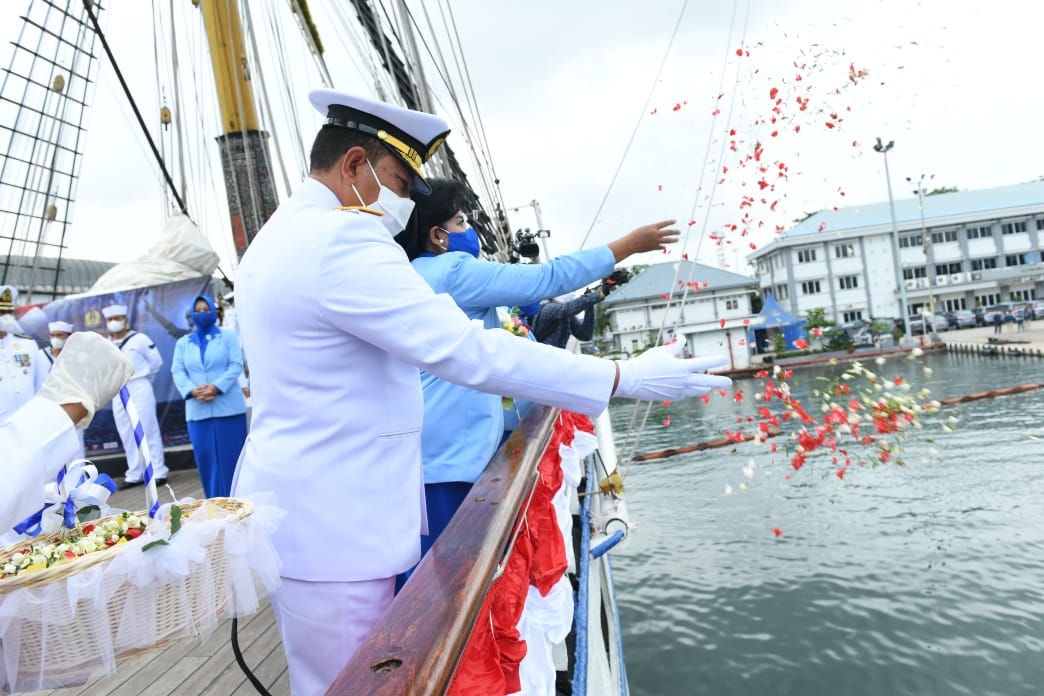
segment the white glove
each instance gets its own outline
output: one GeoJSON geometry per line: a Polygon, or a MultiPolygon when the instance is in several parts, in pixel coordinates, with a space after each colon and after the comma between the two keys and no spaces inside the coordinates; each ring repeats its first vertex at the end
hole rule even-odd
{"type": "Polygon", "coordinates": [[[705,370],[723,367],[729,363],[724,355],[685,359],[678,358],[685,346],[685,340],[676,340],[669,344],[650,349],[633,360],[617,362],[620,374],[614,397],[654,401],[659,400],[674,400],[706,394],[713,389],[730,387],[733,381],[727,377],[703,374],[705,370]]]}
{"type": "Polygon", "coordinates": [[[88,411],[88,415],[76,424],[76,429],[85,429],[90,423],[97,409],[111,401],[133,373],[133,367],[129,359],[110,341],[93,332],[76,332],[69,337],[37,395],[60,405],[64,404],[79,403],[88,411]]]}

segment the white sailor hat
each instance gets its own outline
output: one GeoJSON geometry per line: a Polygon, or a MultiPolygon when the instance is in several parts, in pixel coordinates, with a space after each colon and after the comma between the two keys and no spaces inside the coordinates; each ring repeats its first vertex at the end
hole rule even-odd
{"type": "Polygon", "coordinates": [[[309,101],[325,118],[324,124],[355,130],[377,139],[409,166],[416,174],[415,190],[426,195],[431,192],[423,177],[422,166],[444,142],[449,133],[448,123],[438,116],[408,109],[330,89],[316,89],[309,93],[309,101]]]}
{"type": "Polygon", "coordinates": [[[12,286],[6,285],[2,285],[0,288],[0,311],[5,312],[14,312],[14,302],[18,296],[18,290],[12,286]]]}
{"type": "Polygon", "coordinates": [[[127,316],[127,308],[125,305],[113,304],[102,309],[103,316],[107,319],[116,316],[127,316]]]}
{"type": "Polygon", "coordinates": [[[228,302],[234,302],[234,291],[230,291],[224,295],[223,299],[228,302]]]}
{"type": "Polygon", "coordinates": [[[56,332],[73,333],[75,330],[73,324],[63,321],[54,321],[48,323],[49,332],[56,332]]]}

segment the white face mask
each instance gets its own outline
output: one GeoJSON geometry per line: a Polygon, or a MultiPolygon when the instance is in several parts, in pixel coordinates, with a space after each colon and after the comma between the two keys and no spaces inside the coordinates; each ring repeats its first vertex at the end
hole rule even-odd
{"type": "Polygon", "coordinates": [[[110,333],[117,333],[121,331],[125,328],[125,322],[121,320],[109,320],[106,325],[107,328],[110,333]]]}
{"type": "Polygon", "coordinates": [[[22,329],[20,325],[13,314],[4,314],[0,316],[0,333],[21,333],[22,329]]]}
{"type": "Polygon", "coordinates": [[[52,347],[57,350],[61,350],[65,345],[66,339],[54,337],[51,337],[50,342],[52,347]]]}
{"type": "Polygon", "coordinates": [[[373,167],[367,159],[370,170],[380,187],[377,200],[371,204],[366,204],[353,185],[353,189],[361,204],[372,209],[386,213],[381,218],[381,222],[393,236],[398,234],[404,230],[415,205],[414,201],[407,197],[401,197],[389,188],[382,184],[373,167]]]}

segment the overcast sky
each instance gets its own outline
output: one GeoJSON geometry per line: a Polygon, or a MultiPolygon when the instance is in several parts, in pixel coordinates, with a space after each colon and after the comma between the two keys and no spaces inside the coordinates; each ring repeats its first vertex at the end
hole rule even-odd
{"type": "MultiPolygon", "coordinates": [[[[504,200],[510,206],[539,201],[553,256],[577,249],[591,228],[587,246],[606,242],[642,223],[676,217],[687,232],[686,253],[716,264],[719,236],[727,265],[740,271],[744,255],[805,214],[826,207],[878,202],[887,198],[882,156],[871,150],[876,136],[896,142],[888,157],[896,199],[913,196],[906,176],[934,175],[931,185],[975,189],[1029,181],[1044,175],[1039,76],[1044,59],[1039,48],[1042,12],[1038,3],[999,0],[989,4],[894,0],[843,3],[818,0],[689,3],[666,61],[664,55],[683,2],[584,2],[456,0],[452,6],[504,200]],[[596,214],[618,166],[621,171],[600,214],[596,214]]],[[[153,240],[161,218],[160,185],[104,60],[90,125],[69,254],[77,257],[125,260],[141,255],[153,240]]],[[[109,37],[133,84],[156,82],[149,65],[153,47],[142,39],[151,25],[146,3],[114,3],[108,22],[109,37]]],[[[312,0],[338,88],[371,93],[372,87],[348,57],[351,42],[324,28],[321,0],[312,0]]],[[[307,82],[297,86],[304,141],[310,142],[319,120],[306,106],[307,82]]],[[[5,2],[0,12],[7,40],[22,2],[5,2]]],[[[221,230],[207,227],[229,269],[230,249],[221,230]]],[[[531,208],[512,214],[512,227],[536,227],[531,208]]],[[[468,152],[459,130],[449,141],[458,153],[468,152]]],[[[655,262],[665,257],[650,255],[637,261],[655,262]]]]}

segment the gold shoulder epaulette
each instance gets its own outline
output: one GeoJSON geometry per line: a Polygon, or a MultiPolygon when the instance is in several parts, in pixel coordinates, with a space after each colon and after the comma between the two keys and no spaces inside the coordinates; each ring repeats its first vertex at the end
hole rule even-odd
{"type": "Polygon", "coordinates": [[[32,336],[20,333],[13,333],[12,335],[18,338],[29,340],[34,340],[32,336]]]}
{"type": "Polygon", "coordinates": [[[368,213],[377,216],[384,216],[386,213],[364,206],[338,206],[334,208],[334,210],[347,211],[356,211],[368,213]]]}

